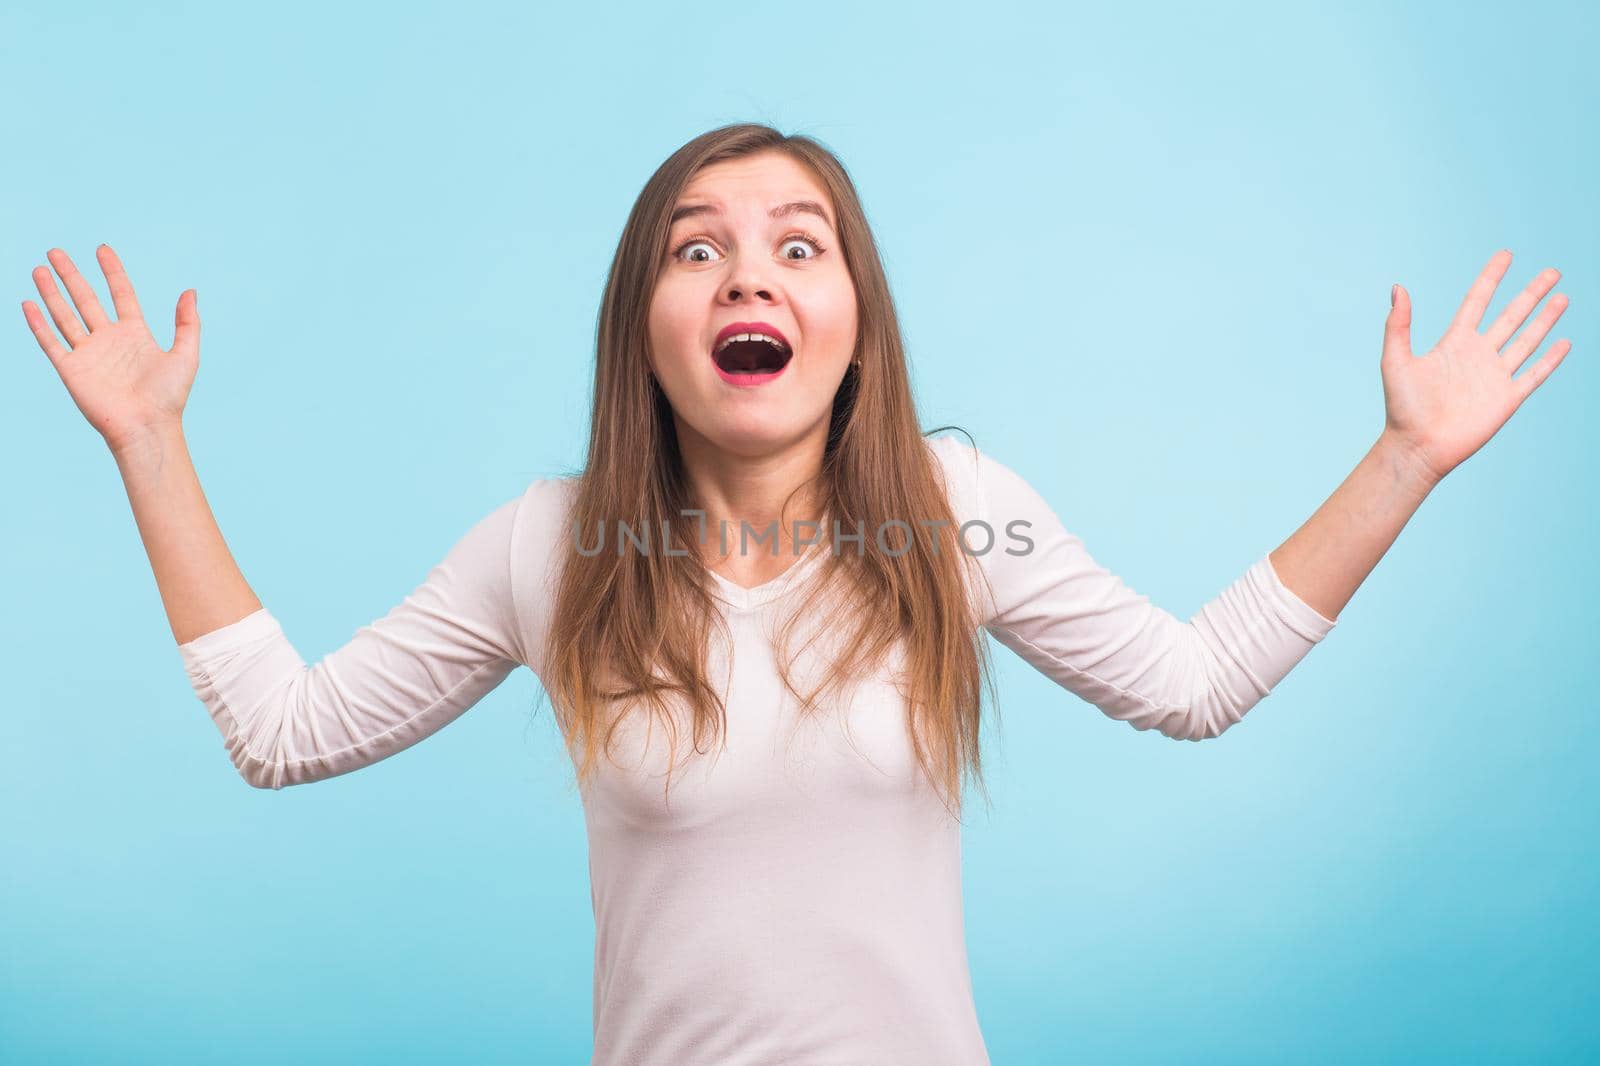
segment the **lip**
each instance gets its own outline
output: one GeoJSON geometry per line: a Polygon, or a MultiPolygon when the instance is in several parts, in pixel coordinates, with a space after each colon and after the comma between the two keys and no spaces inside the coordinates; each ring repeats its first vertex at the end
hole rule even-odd
{"type": "Polygon", "coordinates": [[[784,366],[775,372],[761,373],[732,373],[725,370],[712,359],[713,368],[722,380],[732,385],[740,387],[756,387],[768,384],[780,378],[787,373],[787,367],[793,363],[792,357],[784,366]]]}
{"type": "Polygon", "coordinates": [[[784,334],[773,325],[763,322],[732,322],[718,332],[711,348],[713,368],[724,381],[732,385],[742,387],[755,387],[767,384],[783,376],[793,361],[793,347],[784,334]],[[731,373],[723,369],[715,360],[715,350],[726,338],[732,335],[757,332],[766,334],[782,341],[790,349],[790,357],[778,371],[769,373],[731,373]]]}
{"type": "Polygon", "coordinates": [[[784,334],[774,326],[764,322],[733,322],[724,327],[717,333],[712,346],[712,353],[729,336],[741,333],[764,333],[781,341],[792,351],[792,345],[784,334]]]}

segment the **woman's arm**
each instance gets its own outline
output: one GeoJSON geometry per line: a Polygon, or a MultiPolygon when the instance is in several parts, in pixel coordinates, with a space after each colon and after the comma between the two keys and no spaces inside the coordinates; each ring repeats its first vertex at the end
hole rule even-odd
{"type": "MultiPolygon", "coordinates": [[[[273,789],[321,780],[360,769],[411,746],[448,725],[485,696],[528,659],[514,591],[514,547],[538,542],[519,538],[520,518],[530,497],[532,511],[548,511],[558,483],[539,480],[474,525],[428,573],[425,580],[381,618],[359,628],[348,641],[309,666],[265,608],[178,647],[192,686],[211,716],[240,775],[255,787],[273,789]]],[[[538,573],[544,560],[518,556],[538,573]]]]}
{"type": "Polygon", "coordinates": [[[958,516],[981,519],[993,534],[992,545],[983,533],[968,534],[967,549],[977,553],[992,596],[982,596],[982,624],[992,636],[1050,679],[1114,719],[1173,738],[1196,741],[1221,735],[1261,700],[1336,626],[1286,589],[1264,554],[1186,622],[1171,614],[1101,565],[1024,478],[991,456],[944,437],[931,445],[945,467],[947,484],[954,489],[958,516]]]}
{"type": "Polygon", "coordinates": [[[1438,481],[1419,468],[1411,452],[1387,432],[1381,435],[1348,477],[1300,528],[1268,557],[1284,584],[1320,613],[1334,620],[1376,565],[1438,481]]]}
{"type": "Polygon", "coordinates": [[[115,253],[104,243],[96,250],[118,317],[107,317],[93,289],[62,249],[47,253],[72,299],[73,308],[62,298],[48,267],[36,267],[32,277],[60,335],[53,332],[36,305],[24,300],[22,307],[26,322],[82,413],[107,444],[119,468],[175,640],[180,644],[258,610],[261,606],[229,552],[202,491],[184,439],[180,418],[198,366],[200,325],[194,289],[184,291],[176,306],[174,343],[170,350],[160,349],[145,322],[130,281],[115,253]]]}
{"type": "Polygon", "coordinates": [[[254,786],[275,789],[347,773],[395,753],[440,729],[488,693],[527,658],[514,595],[511,559],[524,499],[560,489],[547,481],[498,508],[471,529],[403,602],[314,665],[308,665],[248,586],[222,538],[200,486],[181,431],[182,410],[198,365],[199,321],[192,289],[179,298],[173,349],[161,350],[145,325],[128,278],[109,246],[96,249],[118,312],[115,322],[106,316],[88,283],[58,248],[49,254],[78,311],[67,306],[46,267],[35,270],[33,278],[61,336],[57,337],[33,303],[23,302],[25,319],[83,414],[103,436],[118,464],[185,669],[240,774],[254,786]]]}
{"type": "Polygon", "coordinates": [[[947,439],[933,442],[957,488],[965,484],[965,513],[984,517],[999,541],[981,559],[993,593],[983,624],[993,635],[1046,675],[1116,719],[1178,739],[1217,737],[1262,699],[1336,626],[1336,616],[1437,480],[1479,448],[1559,363],[1571,344],[1560,340],[1520,379],[1512,379],[1567,305],[1564,296],[1551,301],[1527,333],[1509,340],[1560,275],[1548,270],[1513,301],[1485,334],[1477,326],[1510,257],[1504,251],[1491,259],[1439,346],[1423,358],[1413,358],[1408,343],[1411,305],[1400,287],[1387,326],[1382,368],[1388,409],[1385,431],[1354,472],[1306,524],[1278,549],[1261,557],[1186,622],[1174,617],[1099,564],[1025,479],[991,457],[947,439]],[[1011,532],[1014,521],[1026,543],[1018,545],[1011,532]]]}
{"type": "Polygon", "coordinates": [[[157,426],[113,449],[140,536],[150,562],[175,641],[180,645],[262,609],[261,605],[232,556],[204,496],[180,425],[157,426]]]}
{"type": "Polygon", "coordinates": [[[1489,259],[1442,338],[1428,354],[1415,358],[1410,347],[1411,304],[1405,288],[1395,285],[1386,326],[1381,365],[1387,410],[1385,426],[1376,443],[1331,497],[1269,559],[1286,586],[1322,614],[1335,619],[1436,484],[1491,438],[1523,402],[1556,368],[1570,349],[1570,340],[1559,340],[1519,378],[1513,377],[1537,348],[1569,303],[1565,294],[1555,295],[1523,334],[1511,338],[1560,278],[1559,270],[1546,269],[1510,302],[1486,332],[1479,333],[1480,322],[1512,258],[1504,249],[1489,259]]]}

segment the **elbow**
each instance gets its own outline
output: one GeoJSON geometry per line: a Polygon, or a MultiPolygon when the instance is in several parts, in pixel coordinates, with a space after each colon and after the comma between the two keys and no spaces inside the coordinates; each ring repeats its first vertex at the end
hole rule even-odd
{"type": "Polygon", "coordinates": [[[1210,690],[1188,694],[1181,694],[1165,700],[1152,700],[1147,698],[1110,700],[1097,704],[1107,716],[1126,722],[1133,729],[1143,732],[1153,732],[1174,740],[1200,741],[1217,737],[1242,718],[1243,711],[1219,699],[1210,690]]]}
{"type": "Polygon", "coordinates": [[[1173,739],[1196,741],[1215,739],[1240,722],[1247,713],[1270,693],[1271,689],[1244,664],[1217,652],[1198,630],[1190,626],[1194,639],[1187,645],[1189,652],[1174,676],[1183,680],[1173,687],[1183,696],[1175,701],[1175,708],[1161,718],[1158,726],[1164,734],[1173,739]]]}
{"type": "Polygon", "coordinates": [[[1217,714],[1213,707],[1205,701],[1185,701],[1142,705],[1130,714],[1126,709],[1101,705],[1101,710],[1109,716],[1126,722],[1130,727],[1141,732],[1153,732],[1174,740],[1200,741],[1220,736],[1237,718],[1217,714]]]}
{"type": "Polygon", "coordinates": [[[316,722],[308,717],[307,679],[313,672],[272,622],[268,643],[253,643],[203,662],[190,652],[186,667],[193,690],[208,713],[240,778],[253,788],[275,791],[310,776],[293,756],[308,737],[313,744],[317,737],[316,722]]]}
{"type": "Polygon", "coordinates": [[[315,763],[291,758],[295,748],[289,743],[286,723],[295,720],[293,708],[286,706],[264,708],[251,729],[233,729],[225,732],[225,745],[230,759],[239,776],[253,788],[273,791],[316,778],[315,763]]]}
{"type": "Polygon", "coordinates": [[[243,716],[214,712],[230,759],[239,776],[253,788],[273,791],[331,776],[336,772],[329,760],[308,754],[321,751],[317,730],[308,724],[315,721],[314,710],[305,703],[303,685],[289,684],[273,698],[259,703],[243,716]]]}
{"type": "Polygon", "coordinates": [[[230,757],[240,777],[253,788],[275,791],[294,786],[313,783],[337,776],[363,765],[363,761],[322,754],[291,758],[292,749],[276,743],[263,751],[254,751],[240,739],[229,744],[230,757]]]}
{"type": "Polygon", "coordinates": [[[1242,703],[1228,699],[1223,691],[1205,682],[1203,672],[1193,675],[1200,681],[1170,687],[1165,698],[1155,699],[1147,696],[1110,701],[1100,704],[1101,710],[1109,716],[1122,720],[1136,730],[1154,732],[1174,740],[1200,741],[1219,737],[1240,720],[1255,700],[1242,703]]]}
{"type": "Polygon", "coordinates": [[[281,790],[287,783],[284,763],[281,759],[265,758],[252,753],[244,744],[235,742],[229,746],[230,758],[241,779],[252,788],[273,791],[281,790]]]}
{"type": "Polygon", "coordinates": [[[1162,714],[1145,722],[1130,720],[1129,724],[1142,731],[1154,731],[1172,740],[1197,741],[1217,738],[1237,720],[1216,716],[1204,703],[1165,708],[1162,714]]]}
{"type": "Polygon", "coordinates": [[[1141,730],[1152,730],[1174,740],[1199,741],[1217,738],[1241,721],[1247,711],[1259,701],[1259,697],[1242,700],[1229,698],[1225,690],[1210,684],[1200,684],[1192,687],[1188,695],[1166,702],[1147,706],[1143,713],[1128,719],[1130,724],[1141,730]]]}
{"type": "Polygon", "coordinates": [[[281,790],[285,784],[281,768],[249,765],[238,767],[240,776],[246,784],[255,789],[271,791],[281,790]]]}
{"type": "Polygon", "coordinates": [[[1173,739],[1195,741],[1215,739],[1240,722],[1248,711],[1260,701],[1261,695],[1242,700],[1231,698],[1222,688],[1211,686],[1187,703],[1181,711],[1164,717],[1160,726],[1161,732],[1173,739]]]}
{"type": "Polygon", "coordinates": [[[1182,740],[1195,742],[1218,738],[1232,725],[1234,721],[1220,720],[1196,710],[1185,719],[1182,728],[1164,731],[1165,735],[1175,740],[1182,740]]]}

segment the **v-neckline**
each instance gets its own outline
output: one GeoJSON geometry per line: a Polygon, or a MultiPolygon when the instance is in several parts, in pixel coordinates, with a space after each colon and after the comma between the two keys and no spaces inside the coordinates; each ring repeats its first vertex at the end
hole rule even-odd
{"type": "Polygon", "coordinates": [[[778,575],[756,586],[746,587],[737,584],[707,566],[706,571],[714,581],[713,593],[735,609],[747,609],[765,604],[780,594],[806,570],[812,568],[826,555],[827,543],[825,539],[807,547],[795,560],[778,575]]]}

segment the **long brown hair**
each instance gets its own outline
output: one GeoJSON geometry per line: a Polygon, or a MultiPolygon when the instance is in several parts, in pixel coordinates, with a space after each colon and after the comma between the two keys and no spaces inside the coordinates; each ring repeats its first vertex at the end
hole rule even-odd
{"type": "Polygon", "coordinates": [[[763,151],[781,151],[811,170],[833,198],[842,254],[856,288],[859,328],[854,363],[836,395],[822,468],[806,488],[842,534],[865,530],[865,552],[830,551],[796,600],[813,604],[824,591],[844,594],[826,613],[836,648],[821,683],[802,694],[791,679],[793,616],[779,629],[777,660],[785,689],[799,701],[799,714],[816,713],[825,694],[853,684],[895,653],[897,686],[906,696],[906,729],[919,766],[953,816],[960,818],[963,780],[970,774],[985,795],[978,740],[985,692],[994,702],[987,645],[978,624],[974,582],[982,578],[974,558],[959,548],[958,532],[941,476],[918,424],[896,311],[875,241],[851,178],[834,154],[806,135],[785,135],[764,124],[733,124],[698,135],[667,158],[645,184],[626,222],[607,279],[597,324],[595,383],[587,460],[564,518],[564,529],[591,531],[621,520],[634,530],[671,531],[672,550],[580,552],[577,535],[562,537],[562,565],[542,654],[541,679],[583,784],[593,774],[623,716],[608,711],[645,705],[663,723],[675,754],[678,721],[671,706],[689,709],[695,751],[726,728],[726,707],[707,675],[705,651],[720,617],[697,543],[699,526],[681,512],[695,507],[682,467],[671,409],[647,362],[647,317],[665,251],[671,212],[694,174],[711,164],[763,151]],[[885,551],[874,550],[874,533],[884,526],[885,551]]]}

